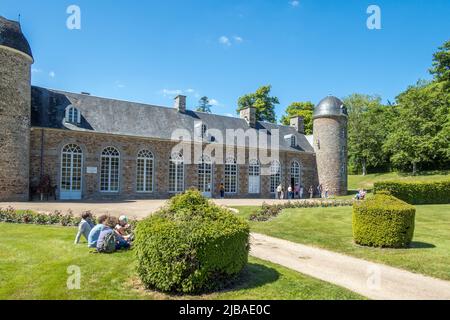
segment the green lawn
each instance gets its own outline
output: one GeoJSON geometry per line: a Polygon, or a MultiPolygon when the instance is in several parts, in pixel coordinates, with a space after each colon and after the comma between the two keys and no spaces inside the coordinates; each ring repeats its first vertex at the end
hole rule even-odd
{"type": "MultiPolygon", "coordinates": [[[[294,209],[285,209],[279,217],[267,222],[251,222],[251,231],[308,245],[319,247],[365,259],[386,264],[443,279],[450,280],[450,205],[425,205],[417,206],[416,229],[414,240],[411,249],[384,249],[360,247],[354,244],[352,238],[352,207],[326,208],[294,209]]],[[[257,208],[253,207],[239,207],[241,217],[247,217],[257,208]]]]}
{"type": "Polygon", "coordinates": [[[362,188],[368,190],[372,190],[375,182],[393,180],[403,180],[410,181],[414,180],[423,181],[435,181],[445,179],[450,179],[450,172],[446,171],[435,171],[431,172],[425,172],[419,173],[416,177],[409,174],[395,173],[390,173],[370,174],[365,176],[359,175],[349,175],[348,181],[349,185],[349,190],[358,190],[362,188]]]}
{"type": "Polygon", "coordinates": [[[248,266],[233,288],[223,292],[197,297],[189,297],[171,296],[143,290],[134,271],[133,252],[122,252],[111,255],[92,254],[84,245],[73,245],[76,229],[50,226],[42,226],[7,224],[0,224],[0,300],[7,299],[136,299],[184,299],[188,298],[201,299],[280,299],[363,299],[362,297],[345,289],[308,277],[279,266],[252,258],[248,266]],[[68,276],[67,269],[71,264],[81,268],[81,290],[68,290],[66,284],[68,276]]]}

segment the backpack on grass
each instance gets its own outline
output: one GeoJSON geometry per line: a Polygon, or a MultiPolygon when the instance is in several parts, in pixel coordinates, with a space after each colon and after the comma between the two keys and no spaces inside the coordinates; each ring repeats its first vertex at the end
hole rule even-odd
{"type": "Polygon", "coordinates": [[[116,251],[116,238],[114,230],[113,232],[107,234],[105,237],[100,249],[97,250],[101,253],[112,253],[116,251]]]}

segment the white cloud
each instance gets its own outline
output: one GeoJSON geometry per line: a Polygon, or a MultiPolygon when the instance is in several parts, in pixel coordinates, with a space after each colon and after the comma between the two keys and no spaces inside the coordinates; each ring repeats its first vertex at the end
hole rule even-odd
{"type": "Polygon", "coordinates": [[[56,73],[54,71],[50,71],[49,74],[49,75],[51,78],[55,78],[56,77],[56,73]]]}
{"type": "Polygon", "coordinates": [[[241,43],[245,40],[241,37],[239,36],[234,36],[234,38],[235,42],[240,43],[241,43]]]}
{"type": "Polygon", "coordinates": [[[175,96],[180,95],[184,92],[182,90],[176,89],[175,90],[169,89],[164,89],[160,92],[166,97],[167,96],[175,96]]]}
{"type": "Polygon", "coordinates": [[[296,0],[292,0],[294,1],[290,1],[289,4],[293,7],[298,7],[300,5],[300,1],[296,0]]]}
{"type": "Polygon", "coordinates": [[[42,73],[42,69],[34,68],[32,68],[31,71],[33,73],[42,73]]]}
{"type": "Polygon", "coordinates": [[[231,42],[229,38],[225,36],[221,36],[219,39],[219,42],[224,45],[227,46],[231,46],[231,42]]]}
{"type": "Polygon", "coordinates": [[[209,102],[210,105],[214,106],[218,106],[220,105],[219,101],[218,101],[215,99],[210,99],[209,102]]]}

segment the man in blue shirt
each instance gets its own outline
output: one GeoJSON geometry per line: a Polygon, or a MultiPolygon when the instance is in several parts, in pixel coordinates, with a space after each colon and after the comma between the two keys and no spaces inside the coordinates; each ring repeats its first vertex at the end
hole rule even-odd
{"type": "Polygon", "coordinates": [[[105,222],[107,219],[107,215],[103,215],[98,218],[98,223],[90,232],[88,238],[88,244],[89,248],[96,248],[97,246],[97,242],[99,238],[101,232],[104,230],[105,226],[105,222]]]}

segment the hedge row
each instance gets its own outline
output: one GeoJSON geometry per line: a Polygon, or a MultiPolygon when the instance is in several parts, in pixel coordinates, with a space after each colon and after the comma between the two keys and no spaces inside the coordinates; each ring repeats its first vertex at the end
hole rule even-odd
{"type": "Polygon", "coordinates": [[[415,226],[415,217],[416,209],[411,205],[394,197],[387,194],[378,194],[373,197],[365,201],[355,203],[353,209],[353,237],[355,242],[360,245],[377,247],[398,248],[406,247],[412,242],[415,226]]]}
{"type": "Polygon", "coordinates": [[[413,182],[397,181],[376,182],[374,186],[375,193],[382,191],[389,191],[394,196],[408,203],[417,205],[422,204],[450,204],[450,180],[444,180],[446,181],[424,182],[417,181],[413,182]]]}
{"type": "Polygon", "coordinates": [[[50,214],[38,213],[30,211],[16,211],[13,207],[9,207],[5,209],[0,208],[0,222],[7,223],[27,224],[48,225],[75,226],[79,224],[81,220],[81,217],[75,217],[71,211],[63,215],[60,211],[56,211],[50,214]]]}
{"type": "MultiPolygon", "coordinates": [[[[64,214],[59,211],[55,211],[52,213],[38,213],[31,211],[16,210],[11,207],[5,208],[7,209],[0,208],[0,223],[32,224],[41,225],[56,225],[65,226],[69,227],[78,226],[81,221],[81,216],[75,216],[71,210],[64,214]]],[[[129,219],[129,224],[134,228],[137,223],[137,219],[129,219]]],[[[94,223],[98,219],[93,215],[94,223]]]]}
{"type": "Polygon", "coordinates": [[[271,205],[264,203],[261,208],[250,216],[249,219],[252,221],[256,221],[260,222],[267,221],[273,218],[278,216],[284,209],[301,208],[319,208],[351,206],[353,205],[354,200],[331,200],[327,201],[319,200],[312,201],[297,201],[271,205]]]}
{"type": "Polygon", "coordinates": [[[135,245],[135,252],[137,259],[137,271],[141,280],[147,288],[174,293],[201,293],[224,288],[237,277],[248,262],[249,242],[249,225],[228,210],[217,206],[211,203],[198,192],[191,190],[182,195],[175,196],[167,207],[138,223],[136,232],[135,245]]]}

